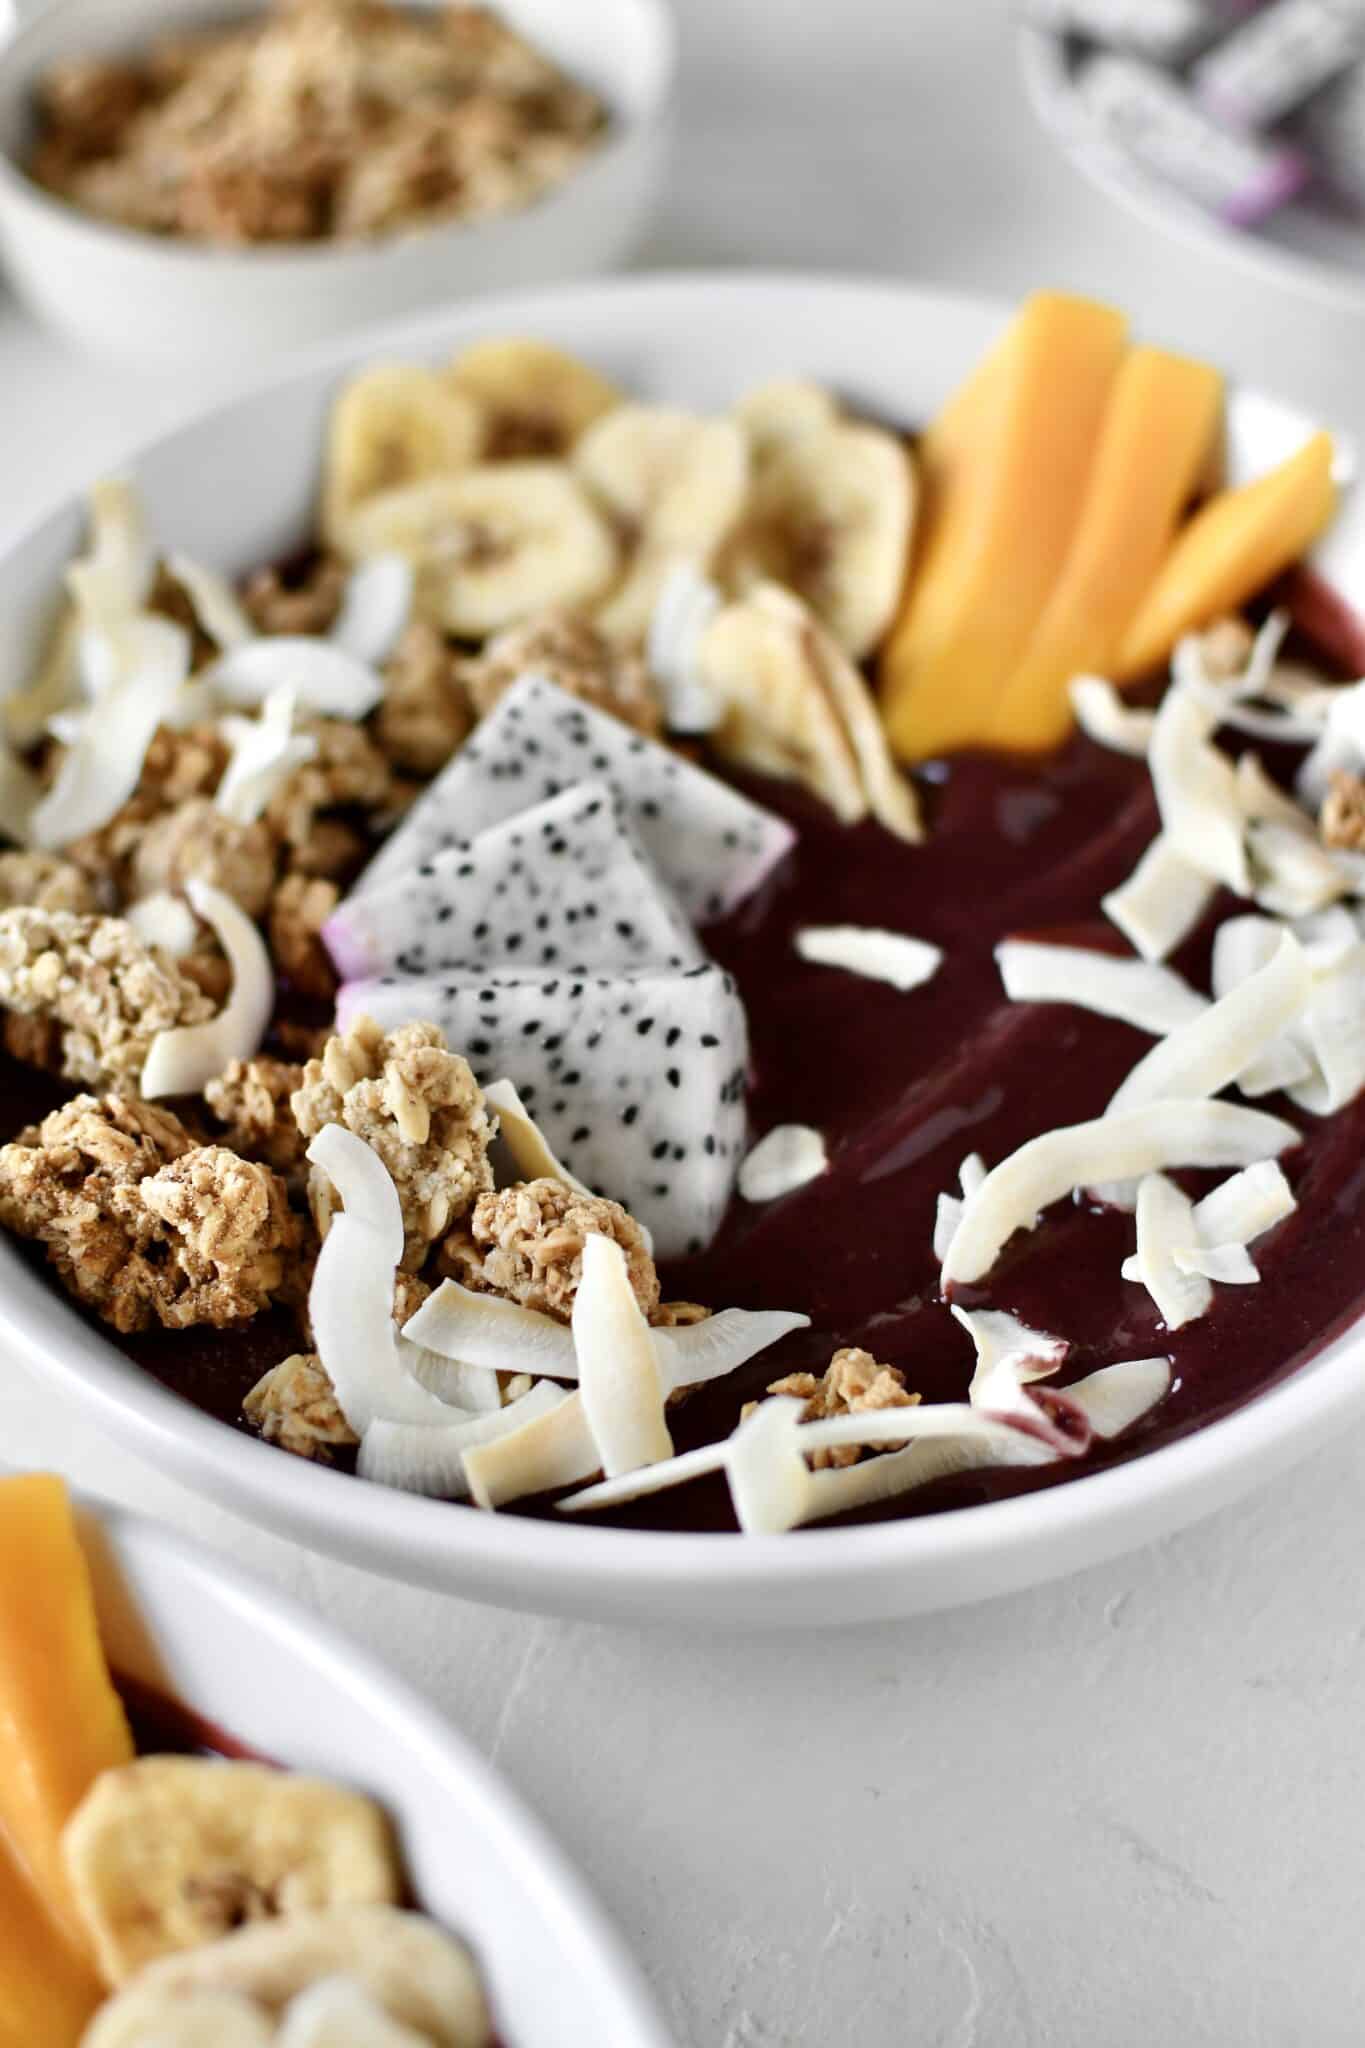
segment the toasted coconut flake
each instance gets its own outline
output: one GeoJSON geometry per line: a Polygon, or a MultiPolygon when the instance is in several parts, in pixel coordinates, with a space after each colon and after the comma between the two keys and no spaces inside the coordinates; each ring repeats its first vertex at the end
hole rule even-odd
{"type": "Polygon", "coordinates": [[[65,581],[83,625],[106,629],[123,624],[140,611],[150,593],[155,571],[155,554],[141,501],[133,483],[125,477],[98,480],[89,491],[90,540],[88,553],[67,566],[65,581]]]}
{"type": "Polygon", "coordinates": [[[797,1312],[729,1308],[687,1326],[657,1329],[651,1332],[664,1377],[666,1393],[723,1378],[756,1355],[793,1332],[810,1326],[810,1317],[797,1312]]]}
{"type": "Polygon", "coordinates": [[[1165,836],[1172,850],[1210,881],[1223,883],[1242,896],[1250,894],[1251,882],[1244,842],[1244,822],[1233,764],[1210,743],[1216,718],[1189,691],[1173,685],[1157,712],[1149,755],[1149,765],[1165,836]]]}
{"type": "Polygon", "coordinates": [[[1232,1083],[1303,1010],[1312,986],[1307,954],[1292,933],[1285,930],[1273,957],[1247,980],[1164,1039],[1139,1061],[1111,1099],[1110,1113],[1173,1097],[1189,1098],[1215,1094],[1232,1083]]]}
{"type": "Polygon", "coordinates": [[[59,768],[55,782],[30,815],[28,837],[34,846],[50,852],[104,825],[136,789],[150,742],[189,672],[190,641],[183,629],[166,619],[148,616],[121,623],[97,642],[108,655],[109,679],[84,718],[59,768]]]}
{"type": "Polygon", "coordinates": [[[1086,948],[1010,939],[997,946],[995,955],[1006,993],[1012,1001],[1067,1003],[1125,1021],[1156,1036],[1163,1036],[1206,1012],[1208,1001],[1172,970],[1142,959],[1124,959],[1086,948]]]}
{"type": "Polygon", "coordinates": [[[821,1175],[828,1169],[829,1161],[824,1139],[819,1131],[807,1125],[792,1124],[775,1126],[749,1151],[739,1168],[736,1185],[743,1199],[753,1204],[766,1203],[780,1198],[821,1175]]]}
{"type": "Polygon", "coordinates": [[[361,720],[377,705],[383,694],[383,681],[374,669],[342,648],[317,638],[284,635],[259,637],[227,651],[198,679],[226,702],[249,708],[262,704],[275,690],[292,690],[300,704],[313,713],[344,719],[361,720]]]}
{"type": "Polygon", "coordinates": [[[981,1155],[973,1152],[964,1159],[959,1170],[960,1197],[941,1193],[937,1201],[933,1248],[935,1258],[942,1262],[961,1218],[966,1198],[973,1194],[985,1179],[987,1170],[981,1155]]]}
{"type": "Polygon", "coordinates": [[[566,1325],[545,1314],[499,1296],[470,1290],[448,1278],[428,1297],[404,1326],[404,1337],[441,1358],[497,1372],[522,1372],[570,1381],[579,1376],[572,1332],[566,1325]]]}
{"type": "Polygon", "coordinates": [[[905,993],[930,981],[943,961],[942,949],[911,936],[871,926],[804,926],[796,932],[794,944],[800,957],[815,964],[839,968],[864,977],[881,980],[905,993]]]}
{"type": "Polygon", "coordinates": [[[1066,1389],[1069,1400],[1082,1410],[1095,1434],[1109,1441],[1123,1433],[1166,1397],[1171,1385],[1171,1361],[1164,1356],[1122,1362],[1095,1371],[1066,1389]]]}
{"type": "Polygon", "coordinates": [[[188,598],[197,622],[203,633],[223,652],[256,638],[255,628],[228,580],[218,573],[182,554],[174,553],[167,558],[167,569],[188,598]]]}
{"type": "Polygon", "coordinates": [[[1168,1330],[1175,1331],[1208,1312],[1213,1300],[1213,1289],[1202,1272],[1188,1270],[1180,1265],[1176,1254],[1197,1244],[1197,1230],[1192,1203],[1166,1175],[1154,1172],[1141,1179],[1136,1198],[1137,1247],[1135,1257],[1135,1275],[1152,1298],[1168,1330]]]}
{"type": "Polygon", "coordinates": [[[235,1060],[248,1060],[258,1050],[274,1006],[274,984],[268,951],[256,925],[229,896],[196,877],[185,885],[193,909],[213,930],[227,956],[232,972],[231,992],[224,1007],[207,1021],[159,1032],[152,1041],[142,1072],[139,1089],[146,1099],[197,1092],[235,1060]]]}
{"type": "Polygon", "coordinates": [[[552,1179],[591,1199],[592,1191],[559,1160],[510,1079],[502,1078],[490,1083],[483,1092],[486,1105],[497,1113],[500,1139],[517,1171],[505,1178],[529,1180],[552,1179]]]}
{"type": "Polygon", "coordinates": [[[1216,884],[1184,857],[1164,832],[1153,840],[1127,881],[1102,899],[1102,909],[1145,961],[1161,961],[1174,950],[1204,916],[1216,892],[1216,884]]]}
{"type": "Polygon", "coordinates": [[[1129,1180],[1174,1166],[1243,1167],[1277,1155],[1300,1141],[1293,1125],[1257,1111],[1219,1101],[1163,1099],[1086,1123],[1048,1132],[1028,1142],[994,1168],[968,1202],[943,1264],[942,1283],[945,1289],[983,1279],[1010,1237],[1050,1204],[1093,1182],[1129,1180]]]}
{"type": "Polygon", "coordinates": [[[780,1534],[798,1525],[809,1514],[811,1476],[801,1447],[803,1402],[778,1398],[763,1401],[744,1419],[729,1440],[726,1470],[734,1510],[743,1534],[780,1534]]]}
{"type": "Polygon", "coordinates": [[[514,1434],[570,1398],[564,1391],[543,1380],[504,1407],[456,1418],[450,1409],[447,1420],[410,1422],[376,1419],[363,1433],[357,1465],[361,1477],[402,1490],[434,1498],[463,1499],[470,1493],[463,1460],[469,1451],[514,1434]]]}
{"type": "Polygon", "coordinates": [[[1279,1163],[1269,1158],[1229,1178],[1194,1206],[1194,1219],[1198,1241],[1205,1246],[1218,1246],[1233,1242],[1245,1246],[1294,1211],[1297,1202],[1279,1163]]]}
{"type": "Polygon", "coordinates": [[[1155,712],[1127,705],[1111,681],[1094,675],[1082,675],[1074,678],[1069,685],[1070,702],[1081,729],[1098,744],[1134,758],[1143,758],[1147,754],[1155,722],[1155,712]]]}
{"type": "Polygon", "coordinates": [[[315,757],[319,747],[313,734],[294,734],[295,692],[283,688],[268,695],[258,717],[224,716],[219,729],[232,751],[213,799],[215,808],[242,826],[261,818],[275,794],[296,768],[315,757]]]}
{"type": "Polygon", "coordinates": [[[1223,1284],[1250,1284],[1259,1282],[1260,1275],[1245,1246],[1240,1244],[1226,1244],[1211,1246],[1177,1247],[1172,1254],[1175,1267],[1181,1274],[1198,1276],[1223,1284]]]}
{"type": "MultiPolygon", "coordinates": [[[[646,1467],[641,1467],[618,1478],[601,1481],[557,1503],[561,1512],[573,1513],[625,1504],[728,1468],[732,1439],[726,1438],[646,1467]]],[[[798,1404],[788,1403],[794,1409],[798,1404]]]]}
{"type": "Polygon", "coordinates": [[[700,643],[723,601],[721,593],[691,561],[678,561],[664,578],[653,612],[646,648],[647,667],[663,693],[666,727],[679,734],[703,734],[713,730],[720,721],[724,708],[707,682],[699,660],[700,643]]]}
{"type": "Polygon", "coordinates": [[[608,1477],[670,1457],[673,1448],[664,1415],[665,1387],[650,1331],[631,1286],[623,1251],[612,1239],[592,1232],[582,1244],[582,1274],[572,1310],[572,1331],[585,1414],[599,1450],[601,1466],[608,1477]]]}
{"type": "Polygon", "coordinates": [[[1255,899],[1264,909],[1290,918],[1313,913],[1339,900],[1353,888],[1353,878],[1340,860],[1318,843],[1304,819],[1294,825],[1278,819],[1253,820],[1247,827],[1247,841],[1253,869],[1255,899]]]}
{"type": "Polygon", "coordinates": [[[182,958],[192,951],[197,941],[198,926],[194,913],[182,895],[163,890],[152,893],[127,907],[122,915],[146,944],[157,947],[172,958],[182,958]]]}
{"type": "Polygon", "coordinates": [[[1359,944],[1315,976],[1302,1023],[1302,1036],[1314,1070],[1287,1091],[1296,1105],[1315,1116],[1329,1115],[1355,1099],[1365,1085],[1365,944],[1359,944]]]}
{"type": "MultiPolygon", "coordinates": [[[[412,1343],[404,1336],[399,1343],[404,1366],[422,1385],[451,1407],[473,1414],[490,1413],[505,1406],[503,1384],[497,1371],[458,1359],[448,1358],[429,1348],[412,1343]]],[[[525,1380],[530,1385],[529,1376],[517,1375],[525,1380]]]]}
{"type": "Polygon", "coordinates": [[[492,1511],[514,1500],[576,1484],[601,1470],[601,1457],[580,1393],[576,1392],[510,1434],[466,1452],[462,1460],[471,1497],[479,1507],[492,1511]]]}
{"type": "Polygon", "coordinates": [[[332,644],[368,668],[376,668],[390,656],[410,620],[414,588],[413,564],[397,552],[373,555],[359,564],[348,577],[329,637],[332,644]]]}

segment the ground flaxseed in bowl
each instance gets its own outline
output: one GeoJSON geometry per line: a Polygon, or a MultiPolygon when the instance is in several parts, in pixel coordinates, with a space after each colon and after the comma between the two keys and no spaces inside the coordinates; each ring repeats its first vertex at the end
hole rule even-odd
{"type": "Polygon", "coordinates": [[[485,7],[457,4],[433,9],[390,7],[381,0],[279,0],[270,13],[212,30],[165,37],[138,55],[70,59],[48,70],[37,88],[39,131],[27,168],[38,183],[85,212],[143,232],[219,245],[308,242],[373,237],[433,223],[480,220],[525,208],[569,178],[607,135],[610,117],[602,101],[485,7]]]}

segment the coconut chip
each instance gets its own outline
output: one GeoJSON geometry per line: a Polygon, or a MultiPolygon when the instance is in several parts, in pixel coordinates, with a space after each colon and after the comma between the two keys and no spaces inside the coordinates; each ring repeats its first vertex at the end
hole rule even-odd
{"type": "Polygon", "coordinates": [[[789,1124],[774,1127],[748,1152],[738,1171],[737,1188],[743,1199],[756,1205],[776,1200],[815,1179],[828,1169],[829,1161],[824,1139],[819,1131],[807,1125],[789,1124]]]}
{"type": "Polygon", "coordinates": [[[344,587],[339,610],[328,637],[332,645],[368,667],[378,667],[390,656],[408,624],[412,608],[414,577],[412,564],[398,553],[384,553],[364,559],[353,569],[344,587]]]}
{"type": "Polygon", "coordinates": [[[1216,884],[1184,857],[1164,832],[1154,839],[1127,880],[1102,899],[1102,909],[1145,961],[1162,961],[1177,947],[1204,916],[1216,892],[1216,884]]]}
{"type": "Polygon", "coordinates": [[[983,1279],[1014,1232],[1027,1227],[1049,1204],[1091,1183],[1134,1180],[1168,1167],[1243,1167],[1271,1158],[1300,1141],[1294,1126],[1266,1114],[1216,1100],[1162,1100],[1047,1133],[1029,1141],[993,1169],[968,1201],[942,1266],[943,1290],[983,1279]]]}
{"type": "Polygon", "coordinates": [[[1069,1003],[1128,1023],[1159,1038],[1198,1017],[1208,1008],[1208,1001],[1173,971],[1147,960],[1118,958],[1092,949],[1009,938],[997,946],[995,955],[1005,992],[1012,1001],[1069,1003]]]}
{"type": "Polygon", "coordinates": [[[572,1310],[572,1329],[583,1409],[599,1450],[602,1468],[608,1477],[671,1457],[673,1448],[665,1418],[665,1386],[649,1328],[636,1299],[621,1247],[600,1233],[590,1233],[582,1244],[582,1274],[572,1310]]]}
{"type": "Polygon", "coordinates": [[[660,587],[649,630],[646,651],[647,667],[663,693],[666,727],[679,734],[702,734],[712,731],[720,721],[724,710],[715,692],[708,686],[698,656],[701,640],[723,602],[719,589],[701,574],[693,561],[679,561],[671,568],[660,587]]]}
{"type": "Polygon", "coordinates": [[[190,644],[188,633],[167,619],[149,616],[122,623],[96,643],[106,651],[109,667],[107,683],[83,717],[51,787],[29,818],[29,842],[49,852],[102,827],[137,789],[147,749],[189,672],[190,644]]]}
{"type": "Polygon", "coordinates": [[[1292,933],[1286,929],[1272,958],[1244,982],[1166,1037],[1140,1060],[1117,1090],[1109,1106],[1111,1114],[1173,1097],[1190,1098],[1215,1094],[1232,1083],[1302,1011],[1310,993],[1311,975],[1307,955],[1292,933]]]}
{"type": "Polygon", "coordinates": [[[514,1500],[580,1483],[601,1470],[601,1456],[580,1393],[576,1392],[511,1433],[466,1452],[462,1460],[471,1498],[484,1510],[494,1510],[514,1500]]]}
{"type": "Polygon", "coordinates": [[[293,734],[296,694],[291,688],[280,688],[268,695],[258,717],[223,716],[218,727],[231,752],[213,799],[215,808],[239,824],[247,825],[260,818],[279,789],[298,767],[312,759],[318,751],[317,738],[310,734],[293,734]]]}
{"type": "Polygon", "coordinates": [[[1081,729],[1098,744],[1134,758],[1146,757],[1155,723],[1155,712],[1127,705],[1111,681],[1095,675],[1079,675],[1070,682],[1069,691],[1071,705],[1081,729]]]}
{"type": "Polygon", "coordinates": [[[934,1256],[942,1263],[961,1218],[966,1201],[986,1179],[987,1169],[980,1154],[974,1153],[964,1159],[959,1170],[960,1197],[940,1193],[937,1202],[933,1247],[934,1256]]]}
{"type": "Polygon", "coordinates": [[[881,928],[855,925],[803,927],[796,932],[794,942],[799,956],[815,964],[840,968],[863,977],[881,980],[906,993],[934,977],[944,957],[941,949],[925,941],[881,928]]]}
{"type": "Polygon", "coordinates": [[[223,652],[256,638],[255,628],[229,582],[218,573],[182,554],[174,553],[167,558],[167,570],[188,598],[200,630],[223,652]]]}
{"type": "Polygon", "coordinates": [[[193,911],[181,895],[165,890],[152,893],[128,906],[122,914],[145,944],[156,947],[172,958],[182,958],[192,952],[198,940],[198,925],[193,911]]]}
{"type": "Polygon", "coordinates": [[[232,977],[230,995],[220,1012],[203,1022],[161,1031],[152,1040],[141,1075],[140,1092],[147,1100],[198,1092],[235,1060],[247,1060],[257,1052],[274,1008],[274,984],[269,955],[257,926],[228,895],[196,877],[186,883],[186,893],[195,912],[213,931],[228,958],[232,977]]]}
{"type": "Polygon", "coordinates": [[[274,691],[291,690],[302,707],[315,714],[359,721],[381,701],[384,685],[376,670],[342,648],[314,636],[260,636],[226,651],[197,679],[219,699],[248,709],[261,705],[274,691]]]}
{"type": "Polygon", "coordinates": [[[1174,1331],[1203,1316],[1212,1305],[1213,1290],[1208,1277],[1183,1265],[1176,1255],[1195,1247],[1199,1241],[1192,1203],[1179,1187],[1162,1173],[1151,1173],[1140,1181],[1136,1201],[1137,1246],[1130,1272],[1126,1261],[1123,1276],[1137,1279],[1145,1286],[1169,1331],[1174,1331]]]}
{"type": "Polygon", "coordinates": [[[507,1179],[552,1179],[591,1199],[594,1193],[559,1160],[510,1079],[502,1078],[491,1083],[483,1090],[486,1107],[497,1112],[499,1141],[509,1155],[515,1170],[507,1179]]]}
{"type": "Polygon", "coordinates": [[[374,1419],[363,1434],[357,1464],[361,1478],[425,1496],[452,1500],[466,1498],[470,1490],[463,1460],[468,1452],[514,1434],[570,1398],[562,1389],[542,1380],[505,1406],[457,1418],[448,1408],[445,1420],[409,1422],[374,1419]]]}
{"type": "Polygon", "coordinates": [[[1221,882],[1243,896],[1250,894],[1251,882],[1244,842],[1244,821],[1235,772],[1230,761],[1210,742],[1217,716],[1178,683],[1169,689],[1156,715],[1148,761],[1165,837],[1173,851],[1210,882],[1221,882]]]}
{"type": "Polygon", "coordinates": [[[141,611],[151,590],[155,572],[155,555],[140,498],[132,482],[124,477],[98,480],[88,492],[90,539],[88,553],[69,564],[64,579],[82,625],[107,630],[125,622],[141,611]]]}

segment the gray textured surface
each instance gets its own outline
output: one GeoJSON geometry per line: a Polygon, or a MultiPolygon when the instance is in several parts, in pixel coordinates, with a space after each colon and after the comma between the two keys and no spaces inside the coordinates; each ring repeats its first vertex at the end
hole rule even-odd
{"type": "MultiPolygon", "coordinates": [[[[449,1711],[537,1805],[591,1877],[646,1962],[687,2048],[843,2043],[871,2048],[1023,2048],[1029,2044],[1319,2047],[1358,2040],[1365,1985],[1357,1906],[1365,1885],[1365,1608],[1358,1562],[1365,1511],[1365,1434],[1357,1432],[1244,1507],[1120,1563],[1013,1601],[827,1642],[670,1640],[444,1604],[300,1554],[194,1501],[5,1374],[0,1380],[0,1444],[9,1460],[58,1462],[82,1483],[179,1521],[296,1592],[382,1653],[449,1711]]],[[[1303,397],[1360,431],[1361,325],[1229,274],[1137,227],[1079,184],[1037,136],[1016,92],[1002,1],[852,0],[827,11],[796,0],[685,0],[685,105],[675,188],[651,252],[658,261],[759,260],[927,277],[1006,294],[1048,280],[1121,296],[1153,335],[1212,351],[1243,375],[1303,397]]],[[[64,356],[0,308],[0,365],[8,398],[0,519],[7,528],[198,399],[188,380],[139,381],[64,356]]]]}

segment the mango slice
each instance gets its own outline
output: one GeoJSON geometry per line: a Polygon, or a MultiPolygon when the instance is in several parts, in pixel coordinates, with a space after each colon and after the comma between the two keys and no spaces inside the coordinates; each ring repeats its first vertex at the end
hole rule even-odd
{"type": "Polygon", "coordinates": [[[1329,434],[1320,431],[1278,468],[1247,485],[1220,493],[1199,509],[1176,538],[1142,604],[1121,639],[1109,672],[1120,679],[1133,678],[1163,663],[1182,634],[1204,627],[1239,606],[1302,556],[1330,522],[1337,500],[1332,476],[1333,444],[1329,434]]]}
{"type": "Polygon", "coordinates": [[[1063,741],[1072,724],[1068,685],[1074,674],[1105,667],[1156,576],[1217,439],[1222,415],[1223,380],[1211,366],[1144,346],[1130,350],[1115,377],[1071,548],[1035,631],[996,708],[990,735],[993,744],[1019,749],[1048,748],[1063,741]]]}
{"type": "Polygon", "coordinates": [[[92,1969],[65,1942],[12,1857],[0,1846],[0,2048],[75,2048],[90,2016],[100,2001],[101,1991],[92,1969]]]}
{"type": "Polygon", "coordinates": [[[987,738],[999,693],[1031,638],[1072,542],[1106,405],[1124,349],[1125,322],[1119,313],[1088,300],[1042,292],[1026,301],[1009,332],[923,440],[924,549],[879,664],[884,711],[893,747],[904,760],[925,759],[987,738]]]}
{"type": "Polygon", "coordinates": [[[66,1490],[57,1477],[28,1473],[0,1481],[0,1833],[43,1904],[77,1953],[86,1953],[86,1938],[68,1888],[61,1848],[62,1827],[99,1772],[132,1759],[133,1743],[122,1705],[112,1685],[99,1638],[90,1579],[66,1490]]]}

